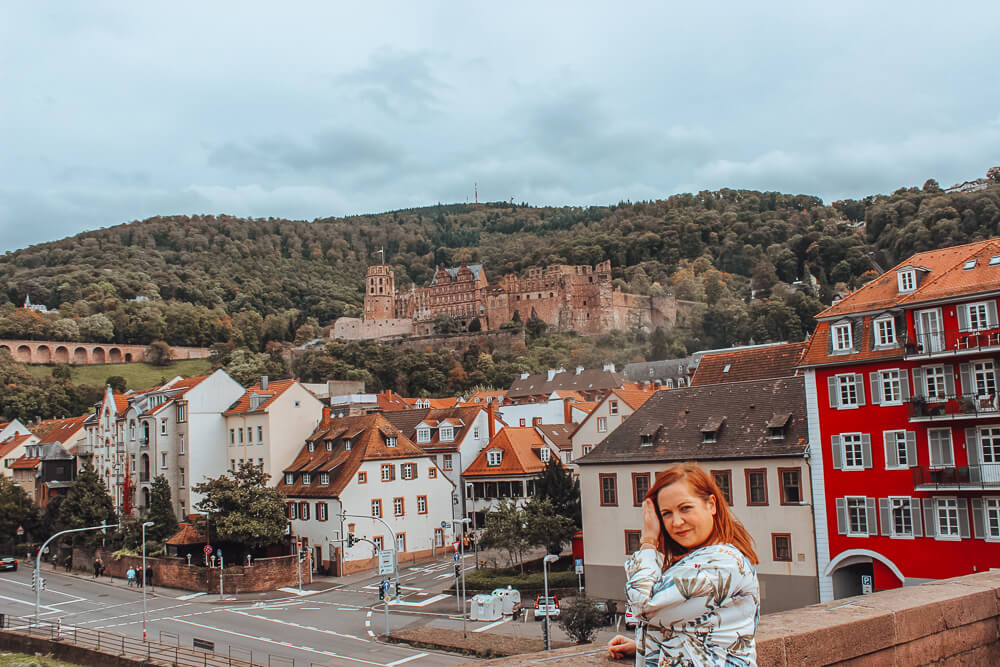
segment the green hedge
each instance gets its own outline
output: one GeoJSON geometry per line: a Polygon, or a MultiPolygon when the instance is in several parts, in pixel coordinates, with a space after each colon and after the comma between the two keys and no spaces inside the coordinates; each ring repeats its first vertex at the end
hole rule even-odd
{"type": "MultiPolygon", "coordinates": [[[[491,591],[496,588],[506,588],[508,585],[523,592],[528,591],[544,591],[543,573],[513,574],[505,570],[480,569],[471,571],[465,573],[466,588],[470,590],[476,590],[491,591]]],[[[571,571],[549,572],[548,583],[550,589],[567,588],[577,589],[578,585],[577,575],[571,571]]]]}

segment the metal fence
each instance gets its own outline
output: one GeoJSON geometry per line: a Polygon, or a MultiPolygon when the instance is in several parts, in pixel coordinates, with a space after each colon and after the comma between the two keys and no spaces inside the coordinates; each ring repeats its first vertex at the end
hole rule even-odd
{"type": "Polygon", "coordinates": [[[261,653],[255,656],[252,650],[229,647],[229,654],[152,641],[144,641],[116,633],[64,625],[59,622],[37,621],[30,617],[13,617],[0,614],[0,628],[32,636],[53,640],[131,659],[181,667],[263,667],[267,665],[294,664],[293,659],[261,653]]]}

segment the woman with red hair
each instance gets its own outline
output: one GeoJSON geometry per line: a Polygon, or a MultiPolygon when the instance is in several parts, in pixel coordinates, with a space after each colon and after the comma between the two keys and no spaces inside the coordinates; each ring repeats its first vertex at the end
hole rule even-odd
{"type": "Polygon", "coordinates": [[[756,665],[755,636],[759,614],[759,587],[755,567],[758,561],[750,534],[732,514],[713,478],[695,463],[677,464],[658,474],[643,503],[643,527],[640,548],[626,563],[626,595],[641,621],[634,640],[618,635],[609,642],[609,654],[613,659],[634,655],[646,666],[756,665]]]}

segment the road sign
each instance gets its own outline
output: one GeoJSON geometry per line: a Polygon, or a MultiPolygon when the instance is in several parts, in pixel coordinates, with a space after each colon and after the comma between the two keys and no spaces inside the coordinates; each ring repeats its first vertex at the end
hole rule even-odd
{"type": "Polygon", "coordinates": [[[206,544],[204,548],[203,549],[204,554],[207,555],[211,554],[214,548],[210,545],[206,544]]]}
{"type": "Polygon", "coordinates": [[[873,577],[870,575],[861,575],[862,593],[864,594],[868,594],[873,592],[873,577]]]}
{"type": "Polygon", "coordinates": [[[441,528],[443,529],[447,529],[449,525],[447,521],[443,520],[441,522],[441,528]]]}
{"type": "Polygon", "coordinates": [[[296,545],[297,549],[301,550],[302,544],[301,538],[297,538],[296,541],[296,545]]]}
{"type": "Polygon", "coordinates": [[[584,570],[583,561],[582,559],[575,559],[575,572],[578,574],[583,574],[584,570]]]}
{"type": "Polygon", "coordinates": [[[387,580],[383,580],[382,584],[383,590],[387,593],[391,590],[392,584],[390,580],[386,579],[387,580]]]}
{"type": "Polygon", "coordinates": [[[394,550],[380,550],[378,554],[379,564],[379,574],[382,575],[394,573],[394,550]]]}
{"type": "Polygon", "coordinates": [[[23,526],[19,525],[16,531],[16,535],[18,536],[22,536],[24,535],[24,531],[23,526]]]}
{"type": "Polygon", "coordinates": [[[456,564],[460,562],[460,554],[458,553],[454,553],[453,556],[453,560],[456,564]]]}

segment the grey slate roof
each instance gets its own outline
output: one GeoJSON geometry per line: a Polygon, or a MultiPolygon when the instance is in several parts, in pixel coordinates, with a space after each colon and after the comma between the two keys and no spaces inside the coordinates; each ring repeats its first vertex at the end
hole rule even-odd
{"type": "Polygon", "coordinates": [[[676,381],[677,377],[687,380],[689,376],[689,369],[693,367],[694,362],[690,356],[685,358],[644,362],[638,362],[626,364],[623,370],[624,374],[630,382],[639,383],[649,381],[657,381],[661,383],[668,378],[676,381]]]}
{"type": "Polygon", "coordinates": [[[795,456],[802,456],[808,445],[804,380],[802,376],[691,387],[657,392],[622,424],[589,453],[573,462],[582,465],[595,464],[649,462],[795,456]],[[713,443],[704,443],[703,428],[710,423],[722,422],[713,443]],[[783,419],[787,415],[783,439],[771,439],[769,425],[783,419]],[[651,445],[641,445],[642,439],[651,440],[651,445]]]}
{"type": "Polygon", "coordinates": [[[625,377],[616,372],[594,369],[581,371],[578,375],[575,371],[566,371],[556,374],[550,382],[547,378],[547,374],[530,375],[526,378],[518,378],[512,384],[506,395],[507,398],[515,398],[540,395],[548,395],[557,390],[572,390],[577,391],[600,390],[620,388],[625,384],[625,377]]]}

